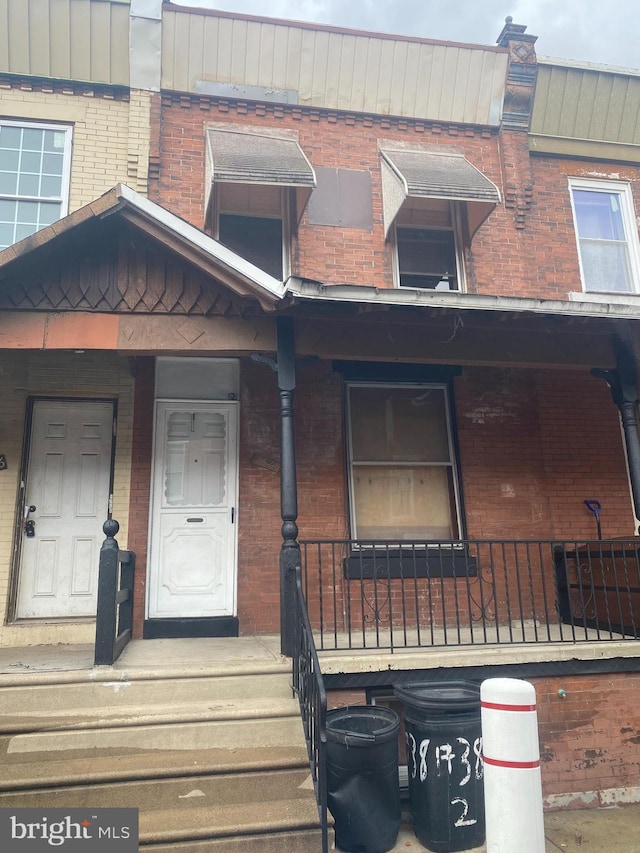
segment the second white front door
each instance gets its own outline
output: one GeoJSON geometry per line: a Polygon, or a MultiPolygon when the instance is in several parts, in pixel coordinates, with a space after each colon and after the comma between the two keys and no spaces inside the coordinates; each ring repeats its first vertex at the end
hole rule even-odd
{"type": "Polygon", "coordinates": [[[157,402],[150,547],[148,566],[148,618],[176,618],[230,616],[235,615],[236,599],[236,544],[235,527],[237,480],[237,410],[235,404],[186,402],[157,402]]]}

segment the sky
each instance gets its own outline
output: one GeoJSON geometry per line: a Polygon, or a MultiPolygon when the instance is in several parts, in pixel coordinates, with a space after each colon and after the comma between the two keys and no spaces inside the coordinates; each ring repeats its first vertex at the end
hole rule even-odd
{"type": "Polygon", "coordinates": [[[271,17],[278,17],[388,33],[489,45],[494,44],[504,24],[505,17],[510,14],[514,23],[527,25],[527,33],[539,36],[535,47],[539,55],[636,69],[640,69],[640,11],[637,0],[267,0],[171,0],[183,6],[212,8],[271,17]]]}

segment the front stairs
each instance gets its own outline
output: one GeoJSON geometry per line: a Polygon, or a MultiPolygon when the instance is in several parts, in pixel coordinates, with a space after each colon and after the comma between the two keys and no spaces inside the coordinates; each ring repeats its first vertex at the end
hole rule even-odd
{"type": "Polygon", "coordinates": [[[298,706],[291,693],[290,663],[286,660],[166,664],[162,654],[162,643],[185,641],[143,641],[156,644],[158,663],[126,667],[126,653],[116,666],[59,671],[12,672],[0,674],[0,734],[1,742],[0,807],[136,807],[140,815],[140,849],[163,853],[302,853],[321,851],[321,833],[298,706]]]}

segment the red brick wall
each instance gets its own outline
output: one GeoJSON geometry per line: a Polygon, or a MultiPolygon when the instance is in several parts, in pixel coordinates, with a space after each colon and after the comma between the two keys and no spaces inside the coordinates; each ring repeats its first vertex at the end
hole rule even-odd
{"type": "Polygon", "coordinates": [[[205,127],[213,122],[297,132],[299,142],[313,165],[368,170],[372,181],[373,231],[329,226],[310,226],[305,213],[297,237],[292,240],[293,273],[332,284],[349,283],[379,287],[393,287],[391,248],[384,240],[378,141],[387,140],[418,145],[456,146],[499,187],[503,201],[478,231],[467,254],[467,291],[504,295],[566,299],[569,292],[581,290],[578,259],[567,179],[568,175],[632,181],[637,205],[640,209],[640,168],[628,165],[593,163],[529,155],[526,133],[502,131],[498,140],[496,133],[468,127],[443,126],[376,116],[335,113],[291,107],[218,101],[213,99],[164,94],[162,100],[159,179],[150,188],[151,197],[197,226],[203,227],[206,170],[205,127]]]}
{"type": "MultiPolygon", "coordinates": [[[[543,793],[550,807],[589,805],[593,806],[610,805],[611,789],[637,788],[640,783],[640,707],[635,699],[640,689],[640,673],[613,673],[600,675],[578,675],[526,679],[535,686],[541,761],[541,770],[543,793]]],[[[328,707],[337,708],[347,704],[365,704],[365,691],[344,691],[331,691],[328,696],[328,707]]],[[[404,757],[404,743],[400,742],[401,762],[404,757]]]]}
{"type": "Polygon", "coordinates": [[[155,358],[137,358],[136,363],[137,373],[136,377],[131,466],[131,485],[129,519],[128,548],[136,553],[136,563],[134,597],[134,637],[141,637],[145,611],[145,600],[149,512],[152,458],[155,362],[155,358]]]}
{"type": "MultiPolygon", "coordinates": [[[[611,673],[602,675],[557,677],[531,680],[536,690],[542,770],[543,792],[544,796],[576,792],[605,791],[612,788],[634,787],[640,785],[640,708],[637,698],[640,687],[640,673],[611,673]],[[566,698],[561,698],[557,692],[562,689],[566,692],[566,698]]],[[[600,798],[591,805],[607,805],[606,800],[600,798]]]]}
{"type": "MultiPolygon", "coordinates": [[[[582,502],[588,497],[602,501],[602,525],[606,536],[625,536],[633,533],[633,519],[617,413],[605,384],[583,371],[466,368],[454,382],[461,474],[469,538],[578,538],[595,536],[594,520],[582,502]]],[[[279,552],[281,544],[279,490],[280,424],[276,374],[266,365],[242,360],[241,383],[238,540],[238,610],[241,633],[278,631],[279,620],[279,552]]],[[[299,362],[295,406],[300,540],[341,539],[349,536],[342,380],[327,361],[299,362]]],[[[153,390],[153,359],[140,360],[137,376],[129,546],[137,553],[136,625],[143,619],[152,438],[153,390]]]]}
{"type": "MultiPolygon", "coordinates": [[[[378,140],[396,140],[421,146],[432,144],[462,148],[469,159],[500,187],[501,175],[496,134],[470,128],[428,126],[423,123],[368,116],[333,113],[267,105],[218,102],[206,98],[192,99],[164,94],[163,98],[160,178],[153,192],[154,199],[199,227],[203,227],[205,180],[205,127],[216,122],[296,131],[301,146],[314,166],[368,170],[372,179],[373,230],[324,226],[310,226],[306,213],[292,247],[293,273],[332,284],[348,283],[377,287],[393,287],[390,244],[385,243],[382,216],[381,179],[378,140]]],[[[497,217],[505,234],[515,230],[512,213],[499,209],[491,218],[491,223],[497,217]]],[[[472,292],[483,283],[476,282],[471,264],[469,288],[472,292]]],[[[490,263],[482,268],[490,274],[483,286],[485,291],[494,276],[490,263]]]]}
{"type": "MultiPolygon", "coordinates": [[[[242,366],[240,452],[238,613],[241,633],[279,631],[279,556],[281,537],[279,462],[280,454],[280,428],[277,377],[266,365],[244,360],[242,366]]],[[[325,361],[298,364],[295,412],[300,538],[337,538],[345,535],[345,508],[342,401],[339,380],[325,361]]]]}
{"type": "Polygon", "coordinates": [[[617,411],[604,382],[591,377],[588,371],[518,370],[491,368],[465,368],[455,387],[461,469],[469,537],[486,538],[566,538],[596,537],[594,519],[582,502],[593,497],[601,501],[603,532],[608,536],[625,536],[633,534],[633,517],[617,411]]]}

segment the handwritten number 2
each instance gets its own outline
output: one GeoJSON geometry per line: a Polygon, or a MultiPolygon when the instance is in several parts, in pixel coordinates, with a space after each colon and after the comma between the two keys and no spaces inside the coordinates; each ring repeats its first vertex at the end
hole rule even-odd
{"type": "Polygon", "coordinates": [[[464,798],[455,798],[451,801],[451,805],[461,804],[463,809],[462,813],[459,818],[455,822],[454,827],[461,827],[473,825],[477,823],[477,819],[466,819],[467,817],[469,808],[468,803],[464,798]]]}

